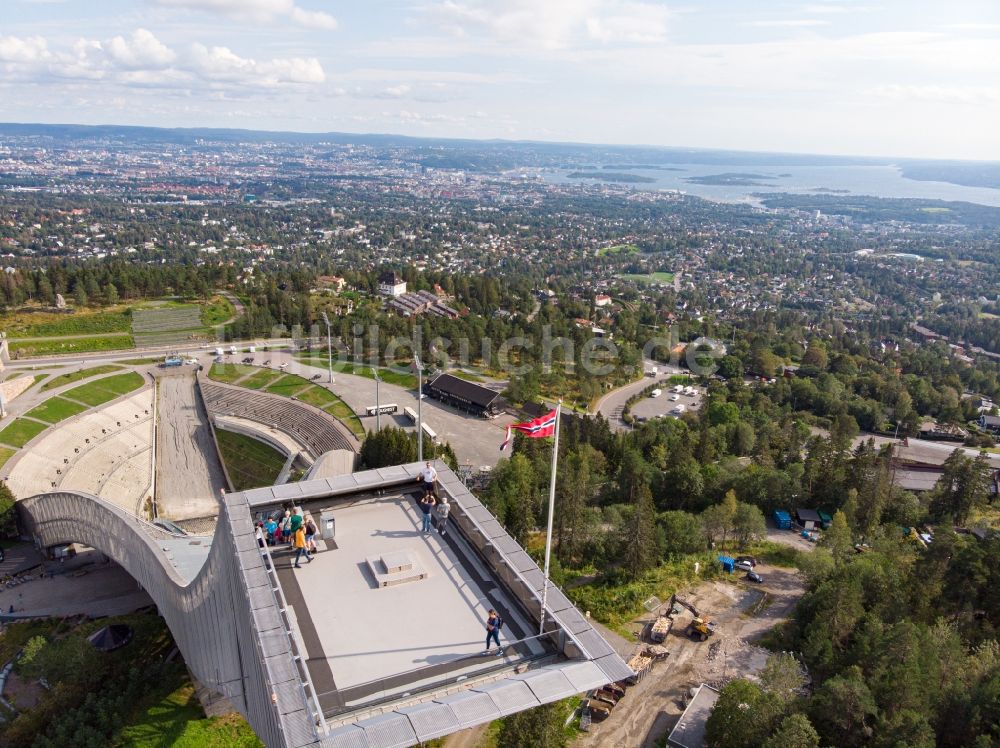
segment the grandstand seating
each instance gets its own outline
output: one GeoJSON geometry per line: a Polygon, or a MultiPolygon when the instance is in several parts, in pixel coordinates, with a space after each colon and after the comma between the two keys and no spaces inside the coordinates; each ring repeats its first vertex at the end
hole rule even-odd
{"type": "Polygon", "coordinates": [[[287,433],[308,448],[314,458],[330,450],[342,449],[358,452],[358,443],[348,429],[334,417],[314,407],[282,397],[215,382],[199,376],[198,381],[207,410],[213,416],[236,416],[260,422],[287,433]]]}
{"type": "Polygon", "coordinates": [[[48,491],[63,489],[86,491],[102,497],[131,513],[146,495],[150,487],[152,470],[152,389],[147,387],[119,401],[66,421],[51,429],[29,450],[25,450],[11,470],[6,482],[19,498],[23,498],[48,491]]]}

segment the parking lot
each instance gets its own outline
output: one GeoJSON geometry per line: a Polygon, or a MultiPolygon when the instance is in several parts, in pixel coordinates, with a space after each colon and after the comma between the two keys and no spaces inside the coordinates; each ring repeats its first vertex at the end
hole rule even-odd
{"type": "Polygon", "coordinates": [[[704,394],[703,389],[692,385],[677,385],[668,386],[664,384],[658,397],[647,397],[633,404],[630,411],[633,416],[640,421],[663,417],[680,417],[684,412],[695,411],[700,407],[704,394]]]}

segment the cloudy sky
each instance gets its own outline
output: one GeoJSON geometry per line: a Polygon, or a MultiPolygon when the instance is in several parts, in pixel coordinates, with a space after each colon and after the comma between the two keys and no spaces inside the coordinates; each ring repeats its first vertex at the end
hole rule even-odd
{"type": "Polygon", "coordinates": [[[0,119],[8,121],[239,127],[282,130],[376,132],[475,138],[505,138],[854,154],[1000,160],[1000,1],[991,0],[812,0],[808,2],[756,0],[231,0],[0,0],[0,119]]]}

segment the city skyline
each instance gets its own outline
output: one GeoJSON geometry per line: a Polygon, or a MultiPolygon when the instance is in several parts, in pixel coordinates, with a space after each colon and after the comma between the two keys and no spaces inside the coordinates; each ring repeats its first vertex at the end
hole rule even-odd
{"type": "Polygon", "coordinates": [[[373,132],[432,137],[646,145],[874,156],[1000,160],[995,124],[1000,120],[1000,99],[994,82],[1000,74],[1000,11],[983,2],[966,1],[949,4],[825,0],[809,3],[764,3],[750,11],[733,2],[713,2],[696,8],[672,3],[607,0],[487,3],[470,0],[409,4],[388,2],[375,9],[315,0],[114,0],[96,10],[76,0],[15,0],[0,27],[0,92],[17,106],[9,108],[4,119],[23,122],[218,127],[315,132],[373,132]]]}

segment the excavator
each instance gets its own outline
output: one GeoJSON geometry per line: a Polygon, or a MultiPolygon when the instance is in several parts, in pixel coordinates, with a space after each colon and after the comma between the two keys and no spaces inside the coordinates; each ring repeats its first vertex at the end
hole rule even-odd
{"type": "Polygon", "coordinates": [[[669,609],[672,615],[676,606],[681,606],[691,612],[693,619],[686,629],[686,634],[692,639],[696,639],[700,641],[705,641],[715,633],[716,624],[702,615],[694,605],[679,597],[675,594],[671,598],[669,609]]]}

